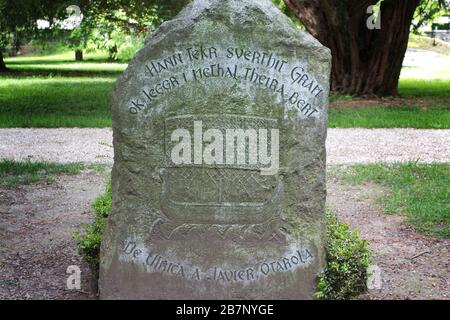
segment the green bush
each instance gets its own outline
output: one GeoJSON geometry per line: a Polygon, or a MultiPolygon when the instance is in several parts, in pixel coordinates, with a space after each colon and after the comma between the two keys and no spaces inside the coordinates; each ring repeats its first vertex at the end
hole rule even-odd
{"type": "Polygon", "coordinates": [[[106,221],[112,206],[112,193],[111,182],[109,182],[106,188],[106,192],[96,199],[93,205],[96,214],[95,221],[91,224],[83,225],[83,233],[75,236],[75,240],[77,241],[77,250],[84,259],[96,268],[98,267],[101,242],[103,232],[106,225],[106,221]]]}
{"type": "Polygon", "coordinates": [[[109,182],[106,187],[106,192],[98,197],[95,201],[93,205],[95,211],[97,216],[105,218],[108,217],[110,210],[111,212],[112,204],[112,187],[111,182],[109,182]]]}
{"type": "Polygon", "coordinates": [[[77,249],[80,254],[87,262],[91,263],[95,266],[98,266],[99,262],[99,257],[101,242],[102,235],[106,224],[106,218],[99,216],[97,216],[92,224],[85,225],[83,234],[75,236],[75,238],[77,241],[77,249]]]}
{"type": "Polygon", "coordinates": [[[352,299],[366,291],[367,271],[370,261],[370,251],[368,247],[368,241],[361,239],[358,232],[349,230],[349,226],[341,222],[332,214],[327,214],[326,218],[327,240],[326,255],[327,261],[327,265],[323,272],[319,274],[318,290],[315,295],[318,299],[337,300],[352,299]]]}

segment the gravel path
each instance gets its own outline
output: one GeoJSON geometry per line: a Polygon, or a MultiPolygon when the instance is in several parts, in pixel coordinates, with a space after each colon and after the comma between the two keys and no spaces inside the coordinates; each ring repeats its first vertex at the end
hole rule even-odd
{"type": "Polygon", "coordinates": [[[5,159],[43,161],[64,163],[73,162],[98,163],[113,163],[112,133],[112,129],[0,129],[0,159],[5,159]]]}
{"type": "Polygon", "coordinates": [[[371,163],[384,162],[389,163],[398,162],[417,161],[421,163],[450,163],[450,130],[427,130],[405,129],[330,129],[328,134],[327,147],[329,164],[342,164],[371,163]]]}
{"type": "MultiPolygon", "coordinates": [[[[333,165],[362,163],[418,161],[422,163],[450,163],[450,130],[383,129],[329,129],[327,145],[328,155],[328,163],[333,165]]],[[[43,161],[59,162],[112,163],[113,159],[112,138],[112,129],[0,129],[0,159],[43,161]]]]}

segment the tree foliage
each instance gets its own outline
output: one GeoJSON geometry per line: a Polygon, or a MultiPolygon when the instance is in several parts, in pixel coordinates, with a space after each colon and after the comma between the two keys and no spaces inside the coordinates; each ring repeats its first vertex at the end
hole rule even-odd
{"type": "Polygon", "coordinates": [[[438,17],[446,15],[450,15],[450,0],[422,0],[416,11],[412,24],[412,31],[417,34],[419,33],[419,29],[424,26],[424,25],[433,21],[438,17]]]}
{"type": "MultiPolygon", "coordinates": [[[[113,39],[122,39],[124,34],[144,35],[156,29],[161,23],[177,14],[190,0],[19,0],[0,0],[0,52],[4,52],[7,46],[12,44],[17,47],[32,37],[44,36],[65,38],[66,44],[75,50],[83,50],[92,38],[95,29],[100,30],[96,34],[96,40],[102,40],[98,45],[106,47],[110,53],[110,57],[114,58],[120,42],[113,39]],[[82,25],[72,30],[61,30],[56,23],[67,18],[68,14],[66,9],[72,5],[78,5],[83,16],[82,25]],[[47,20],[51,27],[47,30],[38,30],[37,20],[47,20]],[[103,35],[103,39],[99,39],[99,35],[103,35]]],[[[0,69],[2,69],[3,56],[0,54],[0,69]]]]}
{"type": "Polygon", "coordinates": [[[89,44],[96,44],[96,49],[107,50],[110,60],[117,60],[119,52],[135,45],[133,42],[141,42],[141,39],[155,29],[163,22],[171,18],[178,13],[190,0],[89,0],[79,0],[78,4],[83,15],[83,22],[78,28],[73,30],[70,34],[68,42],[73,49],[78,50],[84,50],[89,44]]]}
{"type": "Polygon", "coordinates": [[[154,30],[163,22],[171,18],[179,12],[191,0],[81,0],[80,7],[84,16],[90,17],[98,21],[106,21],[113,24],[119,28],[140,33],[145,33],[154,30]]]}
{"type": "Polygon", "coordinates": [[[0,0],[0,71],[6,70],[3,60],[3,52],[7,46],[12,44],[18,48],[23,41],[31,39],[31,37],[38,33],[37,22],[40,18],[51,22],[62,18],[66,13],[62,10],[68,4],[68,0],[0,0]]]}

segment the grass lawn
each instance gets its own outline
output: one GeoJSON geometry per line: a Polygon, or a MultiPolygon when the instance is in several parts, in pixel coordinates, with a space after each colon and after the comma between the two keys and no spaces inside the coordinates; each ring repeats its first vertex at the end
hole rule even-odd
{"type": "MultiPolygon", "coordinates": [[[[73,51],[56,55],[6,58],[7,66],[14,71],[0,76],[0,128],[27,127],[43,127],[47,128],[68,127],[94,127],[99,128],[111,126],[110,100],[113,84],[119,75],[126,67],[126,63],[108,63],[105,56],[93,54],[86,54],[84,63],[73,62],[73,51]]],[[[329,126],[335,128],[350,128],[354,127],[371,128],[434,128],[439,129],[450,128],[450,76],[446,79],[423,80],[403,78],[400,83],[400,95],[409,99],[407,103],[400,105],[393,100],[393,104],[366,105],[363,99],[359,105],[359,100],[350,96],[332,96],[330,101],[342,103],[350,102],[356,104],[356,108],[330,108],[329,126]],[[424,109],[422,100],[427,101],[424,109]]]]}
{"type": "Polygon", "coordinates": [[[406,222],[413,226],[414,228],[423,233],[445,237],[450,237],[450,203],[449,205],[450,193],[449,185],[450,177],[450,164],[434,164],[430,165],[411,163],[401,164],[385,165],[381,164],[371,165],[357,165],[349,167],[340,167],[333,173],[343,177],[345,181],[352,183],[360,184],[366,181],[374,182],[390,188],[389,194],[380,199],[383,204],[385,212],[389,214],[397,213],[406,215],[406,222]]]}
{"type": "Polygon", "coordinates": [[[106,127],[111,125],[110,101],[112,88],[115,78],[111,77],[40,77],[10,78],[0,78],[0,127],[4,128],[23,127],[45,127],[49,128],[66,127],[106,127]]]}
{"type": "Polygon", "coordinates": [[[2,160],[0,163],[0,187],[15,187],[19,185],[25,185],[38,182],[51,182],[53,177],[60,174],[68,174],[72,175],[77,174],[82,170],[85,169],[85,165],[81,164],[61,164],[41,162],[17,162],[9,160],[2,160]]]}
{"type": "Polygon", "coordinates": [[[450,129],[450,104],[437,104],[429,108],[425,108],[414,106],[374,106],[358,108],[331,108],[329,111],[329,128],[413,128],[420,129],[450,129]]]}
{"type": "Polygon", "coordinates": [[[414,79],[408,78],[400,80],[399,88],[399,92],[402,97],[427,98],[435,99],[440,98],[450,98],[450,72],[447,79],[434,79],[430,80],[414,79]]]}
{"type": "Polygon", "coordinates": [[[429,129],[450,129],[450,78],[448,79],[435,79],[431,80],[411,79],[401,79],[399,87],[399,91],[403,100],[395,99],[385,99],[377,105],[375,101],[369,101],[349,96],[338,96],[334,95],[330,97],[331,105],[329,112],[329,127],[334,128],[406,128],[429,129]],[[352,107],[333,107],[333,105],[345,105],[346,103],[352,105],[352,107]]]}
{"type": "Polygon", "coordinates": [[[80,63],[73,61],[73,51],[56,55],[21,57],[10,58],[6,59],[7,66],[14,71],[0,76],[0,128],[27,127],[43,127],[47,128],[70,127],[111,127],[111,120],[110,103],[113,84],[122,71],[126,68],[127,64],[106,62],[106,57],[98,54],[85,54],[85,61],[80,63]]]}

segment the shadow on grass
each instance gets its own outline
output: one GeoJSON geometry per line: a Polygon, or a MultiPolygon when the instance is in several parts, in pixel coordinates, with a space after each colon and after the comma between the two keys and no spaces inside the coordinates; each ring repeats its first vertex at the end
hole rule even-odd
{"type": "Polygon", "coordinates": [[[9,69],[8,73],[0,73],[0,76],[4,75],[15,78],[19,77],[46,76],[75,77],[115,76],[120,75],[125,69],[127,65],[127,61],[110,61],[106,58],[102,57],[94,57],[86,58],[82,61],[76,61],[72,58],[65,56],[46,56],[42,57],[25,57],[9,58],[5,60],[6,64],[9,69]]]}
{"type": "Polygon", "coordinates": [[[39,77],[25,77],[21,76],[15,77],[0,77],[0,128],[27,127],[106,127],[111,125],[111,115],[110,110],[111,94],[115,77],[39,77]]]}
{"type": "Polygon", "coordinates": [[[57,65],[60,64],[72,64],[95,63],[102,63],[106,64],[123,63],[127,63],[130,61],[113,60],[101,58],[92,58],[84,59],[81,61],[76,61],[73,59],[57,59],[57,60],[49,58],[39,58],[33,59],[18,59],[17,60],[11,59],[6,61],[6,65],[29,65],[44,64],[48,65],[53,64],[57,65]]]}
{"type": "Polygon", "coordinates": [[[89,70],[72,70],[50,69],[45,68],[39,69],[39,68],[27,70],[16,69],[9,67],[7,71],[0,73],[0,78],[4,77],[9,78],[39,77],[69,77],[67,78],[76,77],[105,77],[103,76],[112,77],[119,77],[123,71],[111,70],[103,70],[99,71],[89,70]]]}

